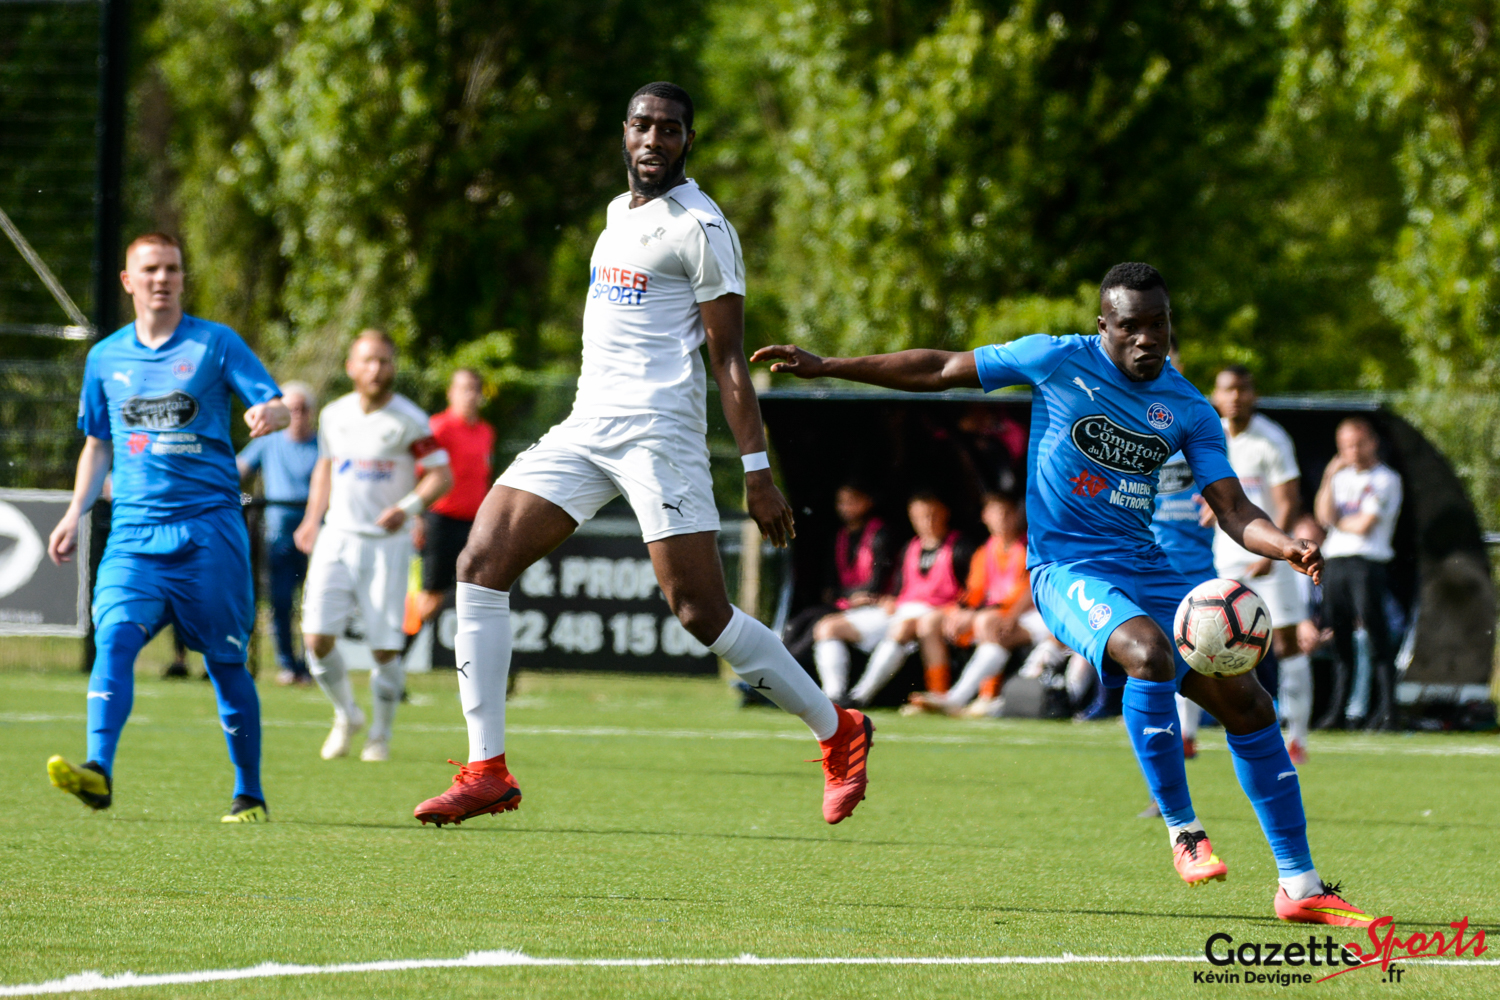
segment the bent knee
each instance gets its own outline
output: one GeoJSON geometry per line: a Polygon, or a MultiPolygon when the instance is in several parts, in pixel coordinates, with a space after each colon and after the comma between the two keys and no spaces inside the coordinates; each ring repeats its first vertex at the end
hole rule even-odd
{"type": "Polygon", "coordinates": [[[1157,682],[1174,681],[1176,674],[1176,665],[1171,645],[1158,628],[1148,630],[1142,629],[1117,643],[1111,639],[1109,653],[1130,677],[1157,682]]]}
{"type": "Polygon", "coordinates": [[[336,637],[329,635],[304,635],[304,646],[314,655],[320,657],[329,655],[335,647],[336,637]]]}

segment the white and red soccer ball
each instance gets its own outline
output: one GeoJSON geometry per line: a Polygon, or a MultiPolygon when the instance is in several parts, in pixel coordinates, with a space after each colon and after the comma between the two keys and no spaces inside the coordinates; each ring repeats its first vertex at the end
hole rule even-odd
{"type": "Polygon", "coordinates": [[[1198,585],[1184,597],[1175,615],[1173,639],[1180,654],[1195,671],[1209,676],[1224,677],[1240,675],[1253,669],[1265,655],[1270,645],[1272,626],[1267,607],[1256,593],[1240,582],[1226,579],[1213,579],[1198,585]]]}

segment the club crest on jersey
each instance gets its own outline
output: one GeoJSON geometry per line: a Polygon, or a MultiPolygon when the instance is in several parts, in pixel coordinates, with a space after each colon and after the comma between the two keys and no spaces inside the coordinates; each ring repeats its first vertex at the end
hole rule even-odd
{"type": "Polygon", "coordinates": [[[164,395],[152,397],[134,396],[124,402],[121,408],[121,417],[127,427],[151,430],[171,430],[185,427],[198,416],[199,404],[195,398],[178,389],[164,395]]]}
{"type": "Polygon", "coordinates": [[[653,240],[660,240],[665,236],[666,232],[665,227],[658,227],[653,233],[643,234],[640,238],[641,245],[648,247],[653,240]]]}
{"type": "Polygon", "coordinates": [[[1093,630],[1098,631],[1108,623],[1112,616],[1112,608],[1107,604],[1099,603],[1094,606],[1088,615],[1088,624],[1093,630]]]}
{"type": "Polygon", "coordinates": [[[1153,429],[1164,430],[1171,426],[1174,420],[1173,414],[1165,405],[1154,401],[1148,408],[1146,415],[1147,422],[1153,429]]]}
{"type": "Polygon", "coordinates": [[[190,359],[183,358],[176,361],[172,366],[172,374],[179,380],[188,380],[196,373],[197,369],[196,364],[190,359]]]}
{"type": "Polygon", "coordinates": [[[1106,416],[1095,414],[1078,419],[1071,428],[1070,437],[1074,444],[1083,454],[1106,468],[1117,472],[1142,475],[1152,475],[1173,453],[1167,442],[1158,435],[1141,433],[1121,426],[1106,416]]]}

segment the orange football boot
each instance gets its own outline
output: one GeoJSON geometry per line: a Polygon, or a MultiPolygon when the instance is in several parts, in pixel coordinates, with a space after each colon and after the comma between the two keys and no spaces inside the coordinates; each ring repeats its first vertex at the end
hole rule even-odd
{"type": "Polygon", "coordinates": [[[1182,739],[1184,754],[1184,759],[1188,760],[1193,759],[1197,756],[1196,738],[1184,736],[1182,739]]]}
{"type": "Polygon", "coordinates": [[[514,810],[520,805],[522,797],[518,784],[508,770],[504,753],[486,760],[463,765],[451,760],[447,762],[460,767],[449,790],[420,804],[413,812],[424,825],[431,821],[440,827],[446,823],[457,825],[463,821],[481,815],[514,810]]]}
{"type": "Polygon", "coordinates": [[[1174,851],[1174,867],[1189,887],[1196,887],[1212,880],[1224,881],[1227,876],[1227,865],[1214,854],[1206,833],[1183,830],[1178,834],[1174,851]]]}
{"type": "Polygon", "coordinates": [[[867,758],[873,739],[874,726],[867,716],[857,710],[838,708],[839,727],[833,737],[819,743],[825,753],[821,759],[825,776],[823,815],[828,824],[836,824],[849,816],[865,795],[867,783],[867,758]]]}
{"type": "Polygon", "coordinates": [[[1294,765],[1298,766],[1305,765],[1308,759],[1306,749],[1304,745],[1301,741],[1293,739],[1288,742],[1286,746],[1290,760],[1294,765]]]}
{"type": "Polygon", "coordinates": [[[1324,882],[1321,893],[1299,900],[1291,900],[1284,887],[1279,889],[1274,899],[1274,907],[1277,917],[1282,921],[1352,927],[1362,927],[1370,925],[1376,919],[1346,901],[1339,894],[1341,885],[1324,882]]]}

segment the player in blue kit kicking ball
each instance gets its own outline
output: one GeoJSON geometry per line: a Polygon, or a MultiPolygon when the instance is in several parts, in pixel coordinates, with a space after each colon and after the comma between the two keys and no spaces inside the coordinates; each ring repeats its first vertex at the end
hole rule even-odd
{"type": "Polygon", "coordinates": [[[1288,537],[1246,497],[1228,460],[1219,417],[1200,393],[1166,362],[1171,330],[1169,293],[1159,272],[1144,263],[1112,267],[1101,284],[1098,335],[1057,338],[1038,335],[970,352],[914,350],[860,358],[821,358],[794,346],[763,347],[750,360],[775,362],[771,370],[807,378],[832,377],[909,391],[1028,385],[1034,390],[1027,477],[1028,561],[1036,604],[1053,635],[1094,663],[1105,685],[1124,688],[1123,712],[1132,746],[1168,827],[1176,870],[1190,886],[1227,876],[1227,867],[1215,854],[1191,804],[1173,698],[1179,690],[1223,722],[1238,779],[1256,812],[1278,864],[1280,886],[1273,902],[1278,918],[1300,922],[1363,927],[1373,920],[1321,879],[1312,863],[1297,773],[1282,742],[1271,698],[1251,673],[1221,678],[1192,672],[1169,638],[1176,607],[1193,585],[1168,562],[1150,528],[1159,468],[1180,450],[1225,533],[1258,556],[1284,560],[1318,580],[1324,562],[1316,544],[1288,537]]]}
{"type": "Polygon", "coordinates": [[[136,321],[95,344],[87,357],[78,422],[87,437],[79,461],[72,502],[49,539],[49,555],[57,563],[68,561],[76,550],[79,520],[98,499],[106,474],[113,471],[112,527],[96,580],[92,613],[97,651],[87,692],[87,760],[80,768],[55,755],[46,765],[52,783],[97,810],[111,806],[114,753],[133,702],[133,667],[139,651],[169,622],[189,647],[202,653],[217,695],[221,723],[236,776],[233,802],[224,822],[261,822],[268,818],[260,777],[261,726],[256,689],[245,665],[254,612],[249,540],[239,502],[239,480],[230,433],[230,391],[248,407],[243,417],[254,438],[287,426],[290,416],[275,382],[240,337],[229,328],[182,313],[183,266],[180,245],[168,235],[148,234],[130,243],[121,279],[134,304],[136,321]]]}

